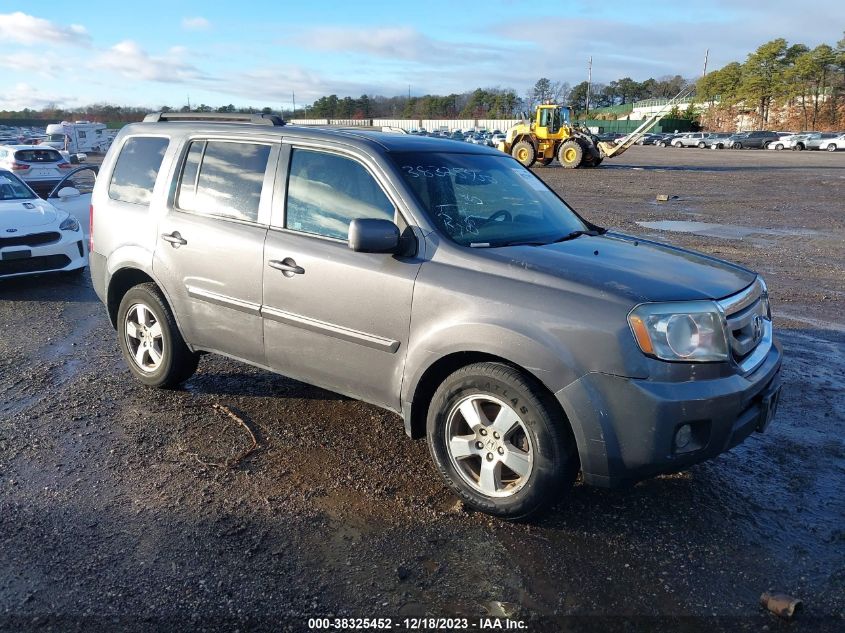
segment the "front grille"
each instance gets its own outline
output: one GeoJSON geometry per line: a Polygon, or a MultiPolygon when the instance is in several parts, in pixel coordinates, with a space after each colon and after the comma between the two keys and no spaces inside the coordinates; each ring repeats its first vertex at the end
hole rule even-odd
{"type": "Polygon", "coordinates": [[[0,237],[0,248],[14,246],[25,246],[34,247],[58,242],[61,238],[60,232],[43,232],[23,236],[5,237],[0,237]]]}
{"type": "Polygon", "coordinates": [[[733,359],[743,370],[750,371],[756,367],[765,355],[760,344],[771,346],[771,327],[764,292],[764,286],[759,277],[749,288],[737,294],[720,301],[719,303],[726,316],[728,341],[733,359]]]}
{"type": "Polygon", "coordinates": [[[45,271],[59,269],[63,268],[69,264],[71,260],[65,255],[51,255],[12,260],[4,260],[0,261],[0,276],[7,275],[45,271]]]}

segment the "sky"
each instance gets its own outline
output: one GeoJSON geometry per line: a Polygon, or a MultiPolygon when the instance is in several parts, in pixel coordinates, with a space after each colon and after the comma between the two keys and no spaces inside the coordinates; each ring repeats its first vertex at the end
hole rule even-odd
{"type": "Polygon", "coordinates": [[[514,0],[343,1],[325,0],[296,2],[253,0],[244,3],[146,0],[140,3],[89,2],[0,0],[0,109],[40,109],[51,104],[68,109],[94,103],[151,107],[196,104],[291,108],[294,97],[298,108],[327,93],[341,96],[458,93],[480,88],[514,88],[521,96],[541,76],[575,85],[586,78],[588,57],[593,57],[593,81],[605,82],[627,76],[637,80],[679,74],[690,78],[701,74],[705,50],[709,48],[709,70],[733,61],[741,61],[760,44],[780,36],[812,47],[824,42],[835,45],[845,31],[845,0],[700,0],[693,2],[655,0],[522,2],[514,0]]]}

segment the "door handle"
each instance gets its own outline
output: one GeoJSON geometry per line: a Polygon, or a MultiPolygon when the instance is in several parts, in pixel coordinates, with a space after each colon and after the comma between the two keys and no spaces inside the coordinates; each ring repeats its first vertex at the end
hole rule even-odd
{"type": "Polygon", "coordinates": [[[175,248],[182,246],[187,244],[187,240],[182,237],[178,231],[174,231],[174,232],[170,234],[165,234],[167,233],[161,235],[162,239],[168,242],[175,248]]]}
{"type": "Polygon", "coordinates": [[[294,274],[304,274],[305,270],[300,266],[298,266],[294,260],[290,258],[286,258],[283,260],[269,260],[268,265],[270,267],[283,272],[286,277],[290,277],[294,274]]]}

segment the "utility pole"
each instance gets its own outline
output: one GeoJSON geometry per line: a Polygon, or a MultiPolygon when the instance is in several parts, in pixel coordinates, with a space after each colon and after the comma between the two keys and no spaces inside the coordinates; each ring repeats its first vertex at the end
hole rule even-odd
{"type": "Polygon", "coordinates": [[[590,56],[588,63],[588,78],[586,95],[585,104],[585,114],[588,119],[589,111],[590,99],[591,87],[592,65],[592,56],[590,56]]]}
{"type": "Polygon", "coordinates": [[[296,92],[292,91],[292,104],[293,108],[292,119],[295,115],[296,106],[295,103],[295,93],[296,92]]]}
{"type": "Polygon", "coordinates": [[[706,76],[709,53],[709,48],[707,48],[705,53],[703,70],[702,77],[706,76]]]}

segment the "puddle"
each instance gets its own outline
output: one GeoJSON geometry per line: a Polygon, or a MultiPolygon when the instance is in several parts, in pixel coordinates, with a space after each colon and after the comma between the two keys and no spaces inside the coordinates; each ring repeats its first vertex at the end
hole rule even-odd
{"type": "Polygon", "coordinates": [[[726,239],[732,239],[741,240],[749,236],[756,235],[789,236],[808,236],[818,234],[814,230],[796,228],[774,229],[742,226],[738,225],[675,220],[662,220],[660,221],[638,221],[637,224],[645,228],[674,232],[691,233],[698,235],[726,239]]]}

